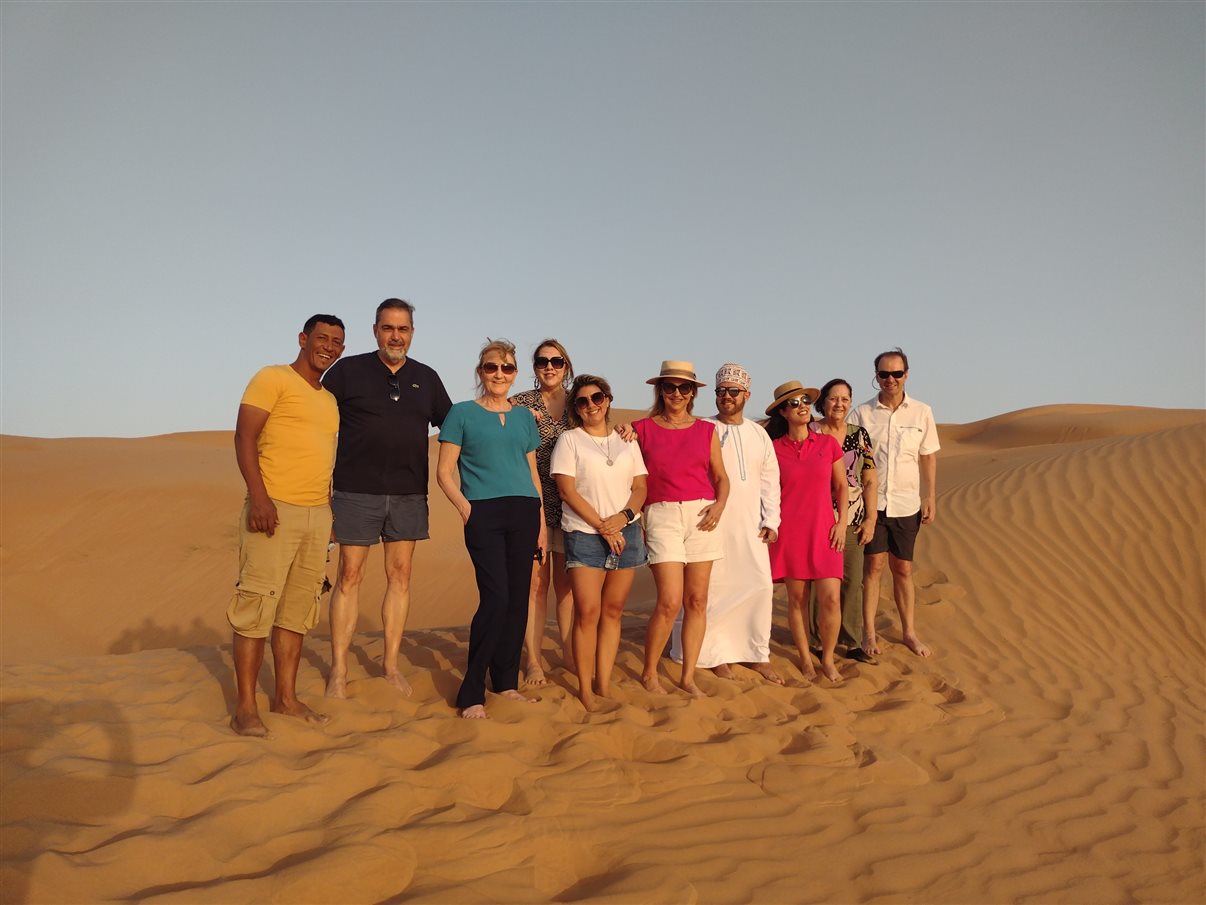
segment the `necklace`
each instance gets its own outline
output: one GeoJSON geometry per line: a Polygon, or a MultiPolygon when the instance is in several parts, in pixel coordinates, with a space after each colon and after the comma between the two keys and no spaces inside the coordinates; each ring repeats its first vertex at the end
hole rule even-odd
{"type": "Polygon", "coordinates": [[[604,444],[600,445],[592,434],[587,434],[591,439],[592,442],[604,456],[606,460],[606,464],[610,467],[614,465],[614,460],[610,452],[610,446],[611,434],[609,431],[604,444]]]}
{"type": "Polygon", "coordinates": [[[668,429],[681,429],[691,425],[695,419],[690,416],[686,419],[678,421],[671,421],[664,413],[661,418],[666,425],[668,429]]]}

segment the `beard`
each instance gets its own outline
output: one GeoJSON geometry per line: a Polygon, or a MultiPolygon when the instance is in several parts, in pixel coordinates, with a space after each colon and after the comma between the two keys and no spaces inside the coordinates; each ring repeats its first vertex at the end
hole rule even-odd
{"type": "Polygon", "coordinates": [[[406,352],[402,349],[395,349],[387,346],[381,349],[382,354],[390,363],[395,364],[404,362],[406,357],[406,352]]]}

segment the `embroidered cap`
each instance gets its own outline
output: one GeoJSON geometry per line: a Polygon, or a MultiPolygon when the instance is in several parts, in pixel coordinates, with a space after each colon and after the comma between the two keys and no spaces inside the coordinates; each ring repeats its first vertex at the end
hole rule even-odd
{"type": "Polygon", "coordinates": [[[719,368],[715,376],[715,384],[718,388],[722,383],[736,384],[746,390],[750,389],[751,382],[749,372],[737,363],[726,363],[719,368]]]}

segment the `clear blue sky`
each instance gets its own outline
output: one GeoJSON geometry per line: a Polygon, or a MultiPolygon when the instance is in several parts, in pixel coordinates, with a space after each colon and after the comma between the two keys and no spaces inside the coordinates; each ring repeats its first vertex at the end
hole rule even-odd
{"type": "Polygon", "coordinates": [[[900,344],[911,356],[910,390],[950,423],[1058,401],[1205,407],[1204,4],[1160,3],[21,3],[2,4],[2,431],[9,434],[130,436],[231,427],[244,383],[261,364],[293,360],[299,326],[312,312],[333,312],[349,323],[348,354],[372,350],[372,310],[383,297],[402,296],[418,305],[413,356],[439,369],[453,398],[468,398],[477,349],[487,336],[512,338],[525,355],[546,334],[562,338],[580,369],[610,377],[622,406],[647,405],[646,380],[664,358],[691,358],[708,377],[726,359],[747,364],[763,405],[777,382],[845,376],[867,398],[874,352],[900,344]]]}

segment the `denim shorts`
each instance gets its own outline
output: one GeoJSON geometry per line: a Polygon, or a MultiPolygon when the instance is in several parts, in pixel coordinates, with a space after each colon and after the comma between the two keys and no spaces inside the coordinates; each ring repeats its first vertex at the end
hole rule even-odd
{"type": "MultiPolygon", "coordinates": [[[[608,557],[611,552],[610,547],[601,535],[592,533],[576,531],[566,531],[565,536],[566,569],[582,567],[606,570],[608,557]]],[[[632,522],[621,531],[626,544],[617,564],[611,566],[612,569],[631,569],[648,564],[642,528],[639,522],[632,522]]]]}

